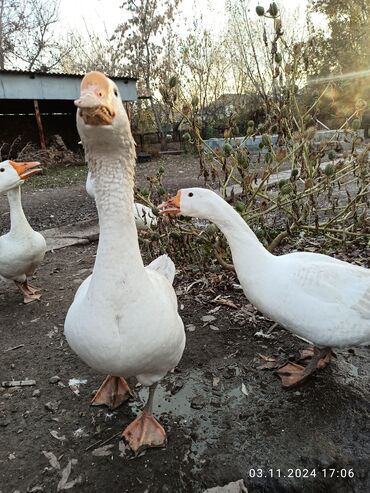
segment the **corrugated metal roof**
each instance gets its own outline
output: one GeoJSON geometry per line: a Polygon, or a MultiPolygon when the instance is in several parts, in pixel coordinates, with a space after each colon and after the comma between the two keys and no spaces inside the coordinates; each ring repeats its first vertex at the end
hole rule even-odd
{"type": "MultiPolygon", "coordinates": [[[[75,100],[80,95],[80,84],[82,76],[75,74],[63,74],[36,72],[14,71],[0,71],[0,100],[75,100]]],[[[130,78],[115,78],[113,79],[117,86],[121,95],[122,100],[127,101],[137,101],[137,96],[136,79],[130,78]]]]}
{"type": "MultiPolygon", "coordinates": [[[[81,72],[72,74],[55,71],[51,72],[41,71],[27,71],[12,69],[0,69],[0,74],[14,74],[27,75],[31,77],[37,75],[48,76],[61,77],[76,78],[80,78],[85,75],[86,72],[81,71],[81,72]]],[[[138,79],[133,77],[125,76],[110,76],[109,74],[105,74],[113,80],[130,80],[137,81],[138,79]]]]}

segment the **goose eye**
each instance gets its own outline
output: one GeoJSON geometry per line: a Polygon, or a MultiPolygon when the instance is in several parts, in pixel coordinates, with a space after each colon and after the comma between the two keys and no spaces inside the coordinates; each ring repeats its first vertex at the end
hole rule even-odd
{"type": "Polygon", "coordinates": [[[0,172],[5,172],[5,168],[0,168],[0,172]]]}
{"type": "Polygon", "coordinates": [[[117,98],[118,96],[118,91],[115,87],[114,92],[114,94],[117,98]]]}
{"type": "Polygon", "coordinates": [[[191,192],[189,192],[188,195],[188,197],[193,197],[193,193],[191,192]]]}

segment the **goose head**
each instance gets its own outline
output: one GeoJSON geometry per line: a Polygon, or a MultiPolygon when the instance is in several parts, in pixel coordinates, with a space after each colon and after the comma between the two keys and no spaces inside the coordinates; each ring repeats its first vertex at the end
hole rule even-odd
{"type": "Polygon", "coordinates": [[[74,102],[78,109],[76,118],[78,131],[83,145],[87,144],[91,146],[101,146],[104,142],[106,146],[122,140],[122,136],[126,137],[131,135],[129,121],[116,84],[102,73],[97,71],[93,71],[86,74],[82,80],[80,90],[80,97],[74,102]]]}
{"type": "Polygon", "coordinates": [[[159,208],[162,214],[175,216],[180,214],[186,216],[195,217],[203,219],[213,219],[217,214],[218,209],[224,204],[223,199],[213,191],[203,188],[188,188],[179,190],[176,195],[160,205],[159,208]]]}
{"type": "Polygon", "coordinates": [[[26,179],[33,175],[42,171],[39,167],[40,163],[38,162],[23,162],[17,163],[11,160],[7,160],[0,163],[0,192],[6,192],[21,185],[26,179]]]}

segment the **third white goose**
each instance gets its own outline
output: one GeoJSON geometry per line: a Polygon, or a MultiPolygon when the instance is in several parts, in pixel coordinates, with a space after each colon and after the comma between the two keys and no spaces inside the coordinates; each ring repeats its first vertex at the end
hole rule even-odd
{"type": "Polygon", "coordinates": [[[27,278],[35,273],[34,272],[43,259],[46,251],[46,243],[44,237],[39,233],[33,230],[26,218],[22,207],[20,187],[29,177],[41,171],[39,167],[40,163],[36,162],[26,162],[18,163],[8,160],[0,163],[0,193],[6,191],[10,208],[10,220],[11,224],[10,231],[6,234],[0,237],[0,276],[10,280],[13,280],[22,293],[24,298],[24,303],[28,303],[40,299],[41,294],[38,289],[29,284],[27,278]]]}
{"type": "Polygon", "coordinates": [[[283,386],[288,387],[300,383],[318,368],[322,367],[330,361],[331,347],[347,347],[370,344],[370,270],[322,254],[306,252],[296,252],[276,257],[266,250],[240,215],[225,201],[213,191],[200,188],[181,189],[175,197],[160,206],[164,214],[181,214],[210,220],[216,224],[225,235],[229,243],[236,272],[247,298],[265,315],[300,337],[315,344],[315,353],[306,367],[291,363],[280,369],[283,386]]]}

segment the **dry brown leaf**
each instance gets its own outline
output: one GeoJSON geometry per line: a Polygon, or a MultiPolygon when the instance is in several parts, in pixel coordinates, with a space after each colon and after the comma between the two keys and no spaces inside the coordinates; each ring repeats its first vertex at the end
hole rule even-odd
{"type": "Polygon", "coordinates": [[[215,304],[227,306],[235,309],[239,309],[238,308],[233,302],[228,299],[224,298],[221,298],[219,294],[217,297],[210,301],[210,302],[215,304]]]}
{"type": "Polygon", "coordinates": [[[260,353],[257,353],[257,354],[259,358],[265,360],[263,361],[271,362],[275,362],[276,360],[276,358],[270,356],[266,356],[260,353]]]}

